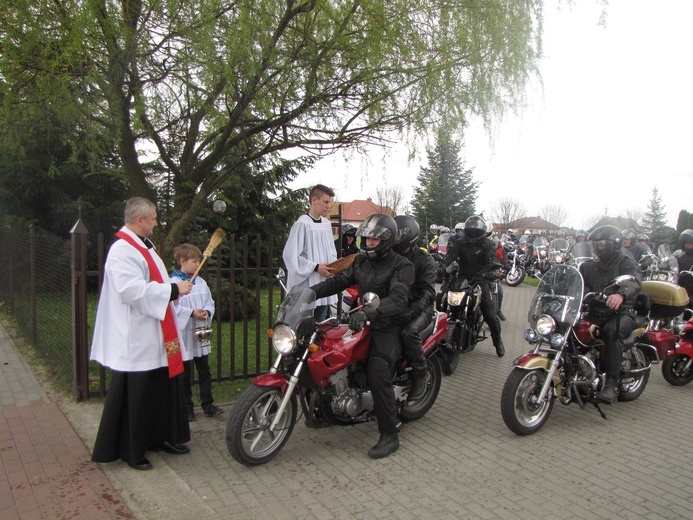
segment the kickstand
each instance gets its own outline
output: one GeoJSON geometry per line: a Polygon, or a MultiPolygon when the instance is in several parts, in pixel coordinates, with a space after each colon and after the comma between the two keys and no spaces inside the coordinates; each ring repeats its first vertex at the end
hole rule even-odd
{"type": "Polygon", "coordinates": [[[597,409],[604,420],[607,420],[607,416],[606,415],[602,410],[598,403],[595,402],[594,405],[597,409]]]}

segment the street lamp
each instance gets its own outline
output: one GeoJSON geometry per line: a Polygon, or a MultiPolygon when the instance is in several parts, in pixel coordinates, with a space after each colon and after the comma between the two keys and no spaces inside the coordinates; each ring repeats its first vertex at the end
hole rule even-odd
{"type": "Polygon", "coordinates": [[[217,220],[218,226],[216,227],[221,227],[221,218],[227,208],[227,204],[222,200],[218,199],[213,202],[212,210],[217,214],[217,220]]]}

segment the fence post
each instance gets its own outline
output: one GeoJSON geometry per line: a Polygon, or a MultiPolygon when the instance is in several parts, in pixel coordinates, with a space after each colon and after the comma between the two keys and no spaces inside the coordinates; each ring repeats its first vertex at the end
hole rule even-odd
{"type": "Polygon", "coordinates": [[[87,333],[87,239],[88,231],[80,218],[71,230],[71,271],[72,325],[73,363],[73,397],[77,402],[89,397],[89,390],[88,356],[87,333]]]}
{"type": "Polygon", "coordinates": [[[36,239],[35,226],[32,224],[29,228],[29,254],[30,278],[30,298],[31,320],[31,341],[34,346],[38,346],[37,315],[37,297],[36,258],[36,239]]]}

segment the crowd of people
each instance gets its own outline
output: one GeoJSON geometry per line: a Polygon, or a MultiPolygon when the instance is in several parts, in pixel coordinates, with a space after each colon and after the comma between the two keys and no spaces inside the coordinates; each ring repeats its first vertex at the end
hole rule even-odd
{"type": "MultiPolygon", "coordinates": [[[[190,421],[195,420],[191,369],[197,369],[201,409],[208,418],[224,412],[214,404],[209,363],[210,345],[199,332],[209,327],[216,307],[206,282],[198,275],[202,252],[192,244],[182,244],[174,250],[176,268],[170,275],[149,238],[157,224],[156,206],[145,198],[134,197],[126,202],[124,224],[108,254],[95,323],[91,359],[111,369],[111,380],[92,456],[94,462],[110,462],[120,459],[137,471],[153,468],[145,452],[159,449],[175,455],[189,454],[190,421]]],[[[370,324],[371,342],[367,370],[380,437],[368,453],[371,458],[384,458],[398,449],[400,428],[391,381],[400,356],[404,356],[411,367],[412,384],[410,398],[417,399],[426,389],[427,370],[419,334],[431,321],[435,309],[436,281],[454,261],[462,276],[469,278],[490,267],[501,267],[507,261],[488,221],[476,214],[455,225],[453,232],[436,228],[437,233],[424,252],[419,224],[411,215],[390,216],[381,212],[370,215],[358,226],[346,223],[335,241],[330,215],[335,191],[319,183],[309,193],[309,209],[293,224],[282,255],[287,271],[287,288],[302,285],[316,292],[315,321],[324,321],[341,292],[355,286],[359,295],[374,291],[380,298],[378,309],[363,309],[350,313],[349,326],[355,332],[370,324]],[[337,273],[330,265],[339,257],[353,256],[351,266],[337,273]],[[437,264],[431,255],[444,232],[448,234],[437,264]]],[[[628,274],[641,281],[641,259],[648,255],[647,237],[606,224],[588,234],[580,229],[574,238],[558,234],[574,243],[590,241],[594,258],[580,265],[587,290],[597,290],[617,275],[628,274]]],[[[622,342],[635,326],[628,313],[606,314],[602,324],[607,351],[605,357],[608,381],[596,398],[608,404],[616,399],[622,342]]],[[[498,357],[506,352],[501,336],[502,284],[494,299],[490,279],[482,284],[481,310],[498,357]]],[[[674,253],[681,271],[693,269],[693,230],[687,229],[679,237],[681,248],[674,253]]],[[[611,311],[631,309],[641,283],[637,288],[611,294],[604,304],[611,311]]],[[[530,248],[536,237],[528,231],[522,238],[511,228],[507,238],[518,245],[524,240],[530,248]]]]}

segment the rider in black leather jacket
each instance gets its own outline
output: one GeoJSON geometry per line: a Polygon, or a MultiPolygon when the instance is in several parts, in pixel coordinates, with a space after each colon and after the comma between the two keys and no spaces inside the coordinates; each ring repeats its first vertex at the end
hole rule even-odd
{"type": "Polygon", "coordinates": [[[635,320],[631,312],[641,285],[641,270],[637,262],[628,254],[621,250],[623,236],[616,226],[605,225],[595,229],[588,238],[592,245],[592,250],[598,259],[587,261],[580,266],[585,286],[585,293],[592,291],[601,292],[607,284],[620,275],[632,275],[639,283],[637,288],[619,288],[615,293],[608,296],[605,304],[598,309],[590,309],[591,316],[601,323],[602,338],[605,344],[604,361],[607,379],[604,387],[595,397],[600,401],[610,404],[616,401],[624,339],[636,328],[635,320]]]}
{"type": "MultiPolygon", "coordinates": [[[[486,223],[482,217],[474,215],[468,218],[465,222],[464,235],[462,239],[456,242],[446,255],[442,262],[445,267],[449,266],[457,258],[460,273],[464,278],[471,279],[481,270],[489,267],[493,264],[499,264],[495,251],[495,245],[492,240],[486,237],[486,223]]],[[[481,310],[485,321],[488,325],[491,333],[492,340],[498,356],[502,357],[505,352],[504,345],[501,338],[501,327],[499,318],[497,314],[497,306],[492,297],[490,286],[492,273],[487,281],[479,282],[482,291],[481,302],[481,310]]]]}
{"type": "Polygon", "coordinates": [[[357,236],[362,237],[363,253],[358,255],[350,267],[333,277],[311,287],[319,298],[338,293],[355,284],[357,284],[359,296],[372,291],[380,297],[379,308],[354,312],[350,317],[350,329],[360,331],[366,323],[370,321],[371,341],[367,370],[369,383],[373,398],[380,437],[379,441],[368,453],[373,458],[386,457],[399,447],[399,423],[396,412],[396,405],[392,379],[401,352],[400,327],[405,317],[403,311],[409,304],[411,287],[415,278],[414,266],[409,261],[392,250],[397,236],[397,225],[392,217],[377,213],[366,218],[357,231],[357,236]]]}
{"type": "Polygon", "coordinates": [[[402,348],[411,368],[412,385],[408,397],[415,400],[421,397],[426,389],[426,362],[423,352],[420,333],[430,324],[434,313],[433,305],[435,300],[435,282],[437,275],[437,266],[432,257],[417,247],[420,229],[418,224],[412,216],[406,215],[399,215],[394,218],[398,226],[398,240],[392,248],[413,263],[415,270],[415,281],[411,289],[411,302],[406,313],[406,325],[401,329],[402,348]]]}
{"type": "Polygon", "coordinates": [[[693,229],[686,229],[679,235],[679,241],[681,249],[674,252],[673,256],[677,259],[679,274],[677,282],[680,286],[685,288],[690,298],[689,308],[693,308],[693,281],[691,275],[684,271],[693,271],[693,229]]]}

